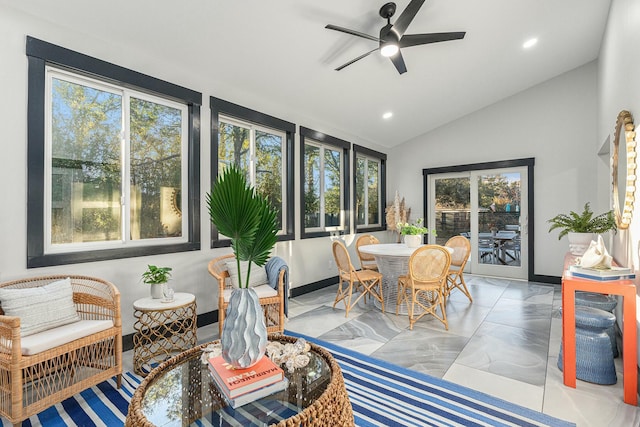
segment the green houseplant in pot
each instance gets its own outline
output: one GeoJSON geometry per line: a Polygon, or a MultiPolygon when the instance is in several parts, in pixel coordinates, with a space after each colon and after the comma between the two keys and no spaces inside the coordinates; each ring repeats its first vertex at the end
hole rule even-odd
{"type": "Polygon", "coordinates": [[[617,232],[617,226],[613,210],[595,215],[587,201],[582,212],[578,213],[571,211],[567,214],[559,214],[547,221],[551,224],[548,232],[558,229],[560,230],[558,240],[566,235],[569,240],[569,248],[571,253],[575,255],[582,255],[586,250],[593,239],[595,234],[601,234],[610,231],[617,232]]]}
{"type": "Polygon", "coordinates": [[[266,198],[260,195],[248,184],[244,175],[235,165],[230,165],[218,178],[210,194],[206,195],[211,220],[221,234],[229,238],[236,261],[240,286],[232,292],[221,337],[222,355],[226,361],[236,367],[246,368],[256,363],[265,352],[267,341],[267,330],[257,294],[248,286],[252,263],[258,266],[265,265],[276,242],[278,228],[275,211],[266,198]],[[246,278],[242,277],[241,261],[248,263],[246,278]]]}
{"type": "Polygon", "coordinates": [[[148,265],[147,270],[142,275],[142,282],[150,285],[150,293],[152,298],[157,299],[163,298],[164,295],[163,288],[171,277],[172,268],[168,267],[160,267],[153,265],[148,265]]]}
{"type": "Polygon", "coordinates": [[[418,247],[422,241],[422,237],[424,234],[431,233],[435,236],[435,230],[430,230],[423,226],[423,219],[419,218],[412,224],[399,222],[396,226],[396,229],[399,231],[400,235],[404,236],[404,243],[409,247],[418,247]]]}

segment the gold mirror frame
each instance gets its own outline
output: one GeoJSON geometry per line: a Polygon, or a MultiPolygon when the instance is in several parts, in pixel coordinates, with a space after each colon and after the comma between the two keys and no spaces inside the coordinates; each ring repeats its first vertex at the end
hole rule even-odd
{"type": "Polygon", "coordinates": [[[613,202],[617,225],[618,229],[627,229],[631,222],[635,197],[636,165],[636,148],[635,133],[633,119],[629,111],[623,110],[619,114],[617,118],[613,143],[612,168],[613,202]],[[625,143],[624,150],[620,146],[620,139],[624,129],[625,143]],[[619,160],[626,160],[626,166],[623,171],[619,166],[619,160]],[[620,189],[618,183],[620,181],[626,182],[626,188],[620,189]],[[619,157],[625,155],[624,159],[619,157]]]}

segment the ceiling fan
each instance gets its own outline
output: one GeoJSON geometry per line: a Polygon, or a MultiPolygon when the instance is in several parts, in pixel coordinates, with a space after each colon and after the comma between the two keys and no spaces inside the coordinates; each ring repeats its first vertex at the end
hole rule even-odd
{"type": "Polygon", "coordinates": [[[385,4],[379,9],[379,14],[382,18],[387,20],[387,24],[380,30],[379,37],[372,36],[361,32],[329,24],[324,28],[342,32],[374,41],[378,42],[379,46],[372,50],[338,67],[334,70],[339,71],[378,50],[384,56],[389,58],[401,75],[407,71],[405,63],[400,50],[402,48],[432,43],[461,39],[465,37],[465,32],[430,33],[428,34],[404,34],[407,28],[412,21],[423,4],[425,0],[412,0],[405,9],[404,9],[394,24],[391,24],[390,19],[395,13],[396,9],[396,3],[390,2],[385,4]]]}

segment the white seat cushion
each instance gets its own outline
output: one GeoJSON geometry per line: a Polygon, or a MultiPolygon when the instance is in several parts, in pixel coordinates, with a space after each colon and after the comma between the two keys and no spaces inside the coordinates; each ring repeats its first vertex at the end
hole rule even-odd
{"type": "MultiPolygon", "coordinates": [[[[260,285],[258,286],[254,286],[253,289],[257,294],[259,298],[273,297],[278,295],[276,290],[271,287],[272,286],[266,285],[260,285]]],[[[228,302],[233,291],[233,289],[225,289],[223,294],[224,302],[228,302]]]]}
{"type": "Polygon", "coordinates": [[[113,321],[109,320],[80,320],[80,321],[54,328],[25,337],[21,339],[22,354],[27,356],[36,354],[87,336],[113,327],[113,321]]]}

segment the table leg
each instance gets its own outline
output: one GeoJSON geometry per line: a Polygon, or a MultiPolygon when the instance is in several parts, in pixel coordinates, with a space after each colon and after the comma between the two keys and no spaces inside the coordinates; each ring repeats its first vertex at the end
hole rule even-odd
{"type": "Polygon", "coordinates": [[[562,290],[562,324],[563,364],[563,374],[564,384],[569,387],[576,388],[576,348],[575,303],[575,290],[573,286],[569,285],[570,281],[563,283],[562,290]]]}
{"type": "MultiPolygon", "coordinates": [[[[375,256],[379,271],[383,275],[382,286],[382,293],[385,303],[385,312],[391,313],[395,314],[397,298],[397,284],[399,275],[408,274],[408,257],[403,257],[375,256]]],[[[397,313],[407,315],[408,313],[406,304],[403,303],[397,313]]],[[[377,308],[381,308],[381,303],[374,298],[374,304],[377,308]]]]}
{"type": "Polygon", "coordinates": [[[629,288],[623,295],[623,368],[624,390],[624,402],[631,405],[637,405],[638,401],[637,396],[637,349],[636,345],[637,341],[636,308],[636,295],[632,288],[629,288]]]}

